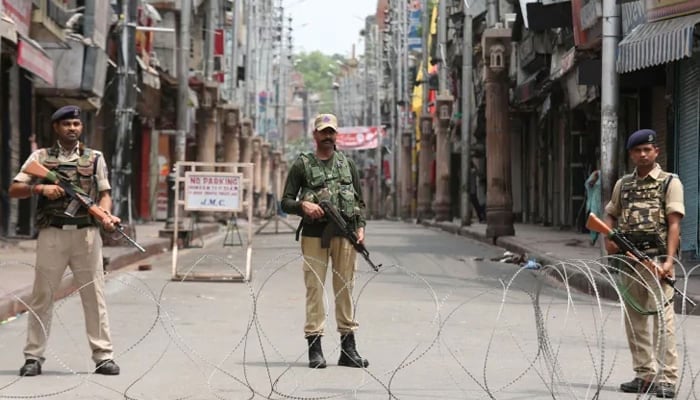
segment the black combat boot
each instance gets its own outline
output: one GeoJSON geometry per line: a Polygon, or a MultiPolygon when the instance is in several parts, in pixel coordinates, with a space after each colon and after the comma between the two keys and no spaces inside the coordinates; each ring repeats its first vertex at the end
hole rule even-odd
{"type": "Polygon", "coordinates": [[[27,359],[24,364],[20,369],[19,375],[22,376],[28,376],[26,377],[40,375],[42,372],[40,361],[32,359],[27,359]]]}
{"type": "Polygon", "coordinates": [[[656,390],[656,386],[652,379],[644,379],[636,377],[632,381],[624,383],[620,385],[620,391],[627,393],[641,393],[652,392],[656,390]]]}
{"type": "Polygon", "coordinates": [[[368,360],[362,358],[358,353],[356,349],[356,345],[353,332],[345,335],[341,335],[341,354],[338,363],[339,366],[345,366],[359,368],[366,368],[369,364],[368,360]]]}
{"type": "Polygon", "coordinates": [[[308,344],[309,368],[317,369],[326,368],[326,361],[323,355],[321,343],[321,335],[315,335],[306,337],[308,344]]]}

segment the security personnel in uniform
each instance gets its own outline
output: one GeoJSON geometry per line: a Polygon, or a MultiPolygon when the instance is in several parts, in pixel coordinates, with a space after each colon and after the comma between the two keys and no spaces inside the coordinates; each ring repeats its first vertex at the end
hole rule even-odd
{"type": "Polygon", "coordinates": [[[20,376],[34,376],[42,373],[42,365],[50,328],[53,304],[53,295],[58,288],[66,267],[70,267],[82,301],[88,339],[96,366],[95,373],[118,376],[120,369],[113,359],[113,352],[104,294],[104,279],[101,238],[98,223],[107,231],[114,231],[116,223],[120,222],[119,218],[109,215],[111,208],[110,186],[106,164],[101,152],[88,148],[79,142],[83,127],[80,117],[81,109],[75,106],[64,106],[52,114],[52,126],[58,140],[53,147],[40,149],[30,155],[23,167],[36,160],[50,170],[59,171],[90,195],[99,206],[108,213],[109,220],[95,221],[83,206],[77,210],[74,218],[63,214],[71,201],[60,186],[40,181],[22,171],[17,175],[9,189],[10,197],[20,198],[38,196],[36,225],[39,231],[37,245],[36,268],[29,314],[27,341],[24,349],[25,363],[20,370],[20,376]]]}
{"type": "MultiPolygon", "coordinates": [[[[680,239],[680,224],[685,213],[682,184],[676,175],[663,171],[656,162],[659,152],[656,142],[656,133],[649,129],[643,129],[634,133],[628,138],[627,147],[630,157],[636,167],[632,173],[624,176],[616,182],[610,202],[606,206],[606,221],[609,226],[617,226],[637,247],[655,260],[660,268],[659,275],[674,277],[674,257],[678,254],[680,239]]],[[[624,383],[619,387],[623,392],[642,393],[656,391],[656,397],[673,399],[678,378],[678,356],[676,347],[673,299],[673,289],[669,284],[659,280],[656,274],[637,262],[634,271],[622,275],[623,283],[635,301],[648,309],[659,310],[653,313],[641,313],[631,307],[626,307],[627,313],[625,320],[626,331],[636,377],[630,382],[624,383]],[[653,316],[654,328],[649,327],[649,316],[653,316]],[[655,355],[656,346],[663,350],[663,354],[655,355]]],[[[617,253],[620,249],[611,241],[606,239],[606,248],[609,254],[617,253]]]]}
{"type": "Polygon", "coordinates": [[[352,292],[354,284],[356,253],[352,244],[345,237],[332,235],[326,248],[322,237],[327,230],[329,223],[318,203],[327,198],[347,218],[347,222],[355,229],[360,243],[364,240],[364,205],[358,173],[354,162],[343,154],[335,150],[337,131],[337,118],[331,114],[321,114],[315,118],[313,135],[316,145],[315,153],[301,154],[290,168],[285,186],[281,207],[284,212],[302,216],[301,231],[301,248],[304,259],[303,271],[306,290],[306,320],[304,331],[308,344],[309,368],[325,368],[326,364],[321,345],[321,338],[324,334],[325,314],[323,302],[324,284],[328,267],[328,258],[332,260],[332,278],[335,297],[335,313],[338,331],[341,336],[341,353],[338,364],[342,366],[364,368],[370,364],[357,353],[354,334],[358,327],[353,315],[352,292]]]}

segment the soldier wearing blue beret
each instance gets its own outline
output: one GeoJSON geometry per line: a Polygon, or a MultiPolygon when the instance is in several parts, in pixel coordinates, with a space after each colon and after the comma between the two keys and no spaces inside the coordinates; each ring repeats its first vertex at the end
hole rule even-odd
{"type": "Polygon", "coordinates": [[[120,219],[109,214],[112,204],[107,167],[102,152],[85,147],[79,140],[83,130],[80,107],[69,105],[60,108],[51,117],[52,127],[58,139],[52,147],[39,149],[33,152],[22,167],[22,172],[31,163],[35,161],[52,171],[59,172],[71,184],[82,189],[108,216],[103,220],[95,220],[83,206],[72,210],[73,203],[62,187],[23,172],[17,174],[9,190],[10,196],[16,198],[38,197],[36,225],[39,232],[37,243],[36,265],[32,297],[29,304],[28,331],[24,352],[25,362],[18,373],[22,376],[33,376],[41,374],[51,321],[55,288],[59,287],[66,267],[70,266],[75,283],[79,288],[86,321],[86,329],[95,367],[94,373],[109,375],[119,375],[120,369],[113,359],[113,351],[104,293],[104,274],[102,252],[102,241],[98,225],[112,232],[120,219]]]}
{"type": "MultiPolygon", "coordinates": [[[[641,129],[629,136],[626,147],[635,168],[633,172],[624,176],[616,182],[609,202],[606,206],[606,223],[622,232],[635,246],[653,259],[657,267],[653,272],[643,264],[628,260],[611,262],[611,267],[617,267],[620,274],[620,281],[623,288],[626,312],[625,323],[628,344],[632,354],[633,369],[636,376],[632,381],[621,384],[620,390],[629,393],[646,393],[655,392],[658,398],[673,398],[678,380],[678,356],[676,346],[673,298],[674,292],[672,286],[660,278],[669,277],[673,279],[675,272],[674,262],[679,250],[681,221],[685,213],[682,184],[678,176],[663,170],[656,161],[660,152],[656,132],[650,129],[641,129]]],[[[609,254],[619,254],[619,249],[614,243],[606,238],[606,249],[609,254]]]]}
{"type": "Polygon", "coordinates": [[[642,129],[633,133],[628,139],[626,148],[628,151],[639,145],[644,144],[656,145],[656,132],[650,129],[642,129]]]}
{"type": "Polygon", "coordinates": [[[53,114],[51,119],[53,123],[69,119],[80,119],[81,114],[81,110],[78,106],[69,105],[60,108],[53,114]]]}

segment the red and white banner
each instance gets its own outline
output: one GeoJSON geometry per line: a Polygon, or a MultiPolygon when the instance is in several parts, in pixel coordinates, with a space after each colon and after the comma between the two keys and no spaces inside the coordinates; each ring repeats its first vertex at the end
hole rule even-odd
{"type": "Polygon", "coordinates": [[[383,128],[374,126],[358,126],[354,127],[339,127],[336,142],[336,146],[338,150],[360,150],[373,149],[378,147],[380,141],[379,134],[385,137],[386,133],[383,128]]]}
{"type": "Polygon", "coordinates": [[[54,86],[54,66],[53,61],[44,51],[39,44],[30,39],[21,38],[18,44],[18,49],[17,64],[21,67],[31,72],[46,82],[50,86],[54,86]]]}
{"type": "Polygon", "coordinates": [[[18,32],[25,36],[29,36],[30,26],[31,22],[32,2],[27,0],[3,0],[4,9],[4,13],[8,15],[14,21],[17,32],[18,32]]]}

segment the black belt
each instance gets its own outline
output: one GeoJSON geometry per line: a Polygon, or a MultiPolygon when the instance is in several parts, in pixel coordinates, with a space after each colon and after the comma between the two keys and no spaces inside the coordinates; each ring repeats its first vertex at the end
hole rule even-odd
{"type": "Polygon", "coordinates": [[[52,217],[49,226],[54,227],[65,230],[69,230],[82,229],[87,227],[94,226],[94,225],[91,221],[90,217],[68,218],[52,217]]]}
{"type": "Polygon", "coordinates": [[[55,227],[64,230],[72,230],[81,229],[89,227],[94,226],[94,225],[90,223],[74,224],[67,224],[51,223],[50,225],[51,227],[55,227]]]}

